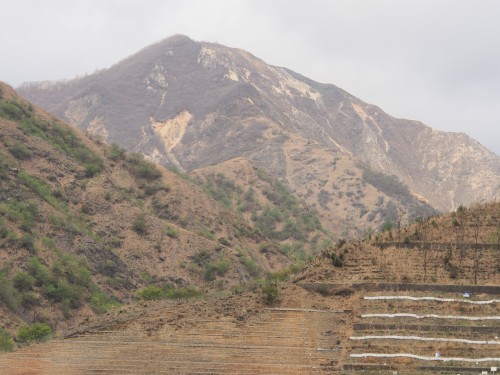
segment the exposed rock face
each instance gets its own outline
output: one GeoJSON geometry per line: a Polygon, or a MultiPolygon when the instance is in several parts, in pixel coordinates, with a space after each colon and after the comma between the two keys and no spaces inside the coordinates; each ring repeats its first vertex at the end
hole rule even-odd
{"type": "MultiPolygon", "coordinates": [[[[99,134],[109,142],[116,142],[132,150],[142,152],[159,163],[177,166],[189,171],[220,163],[238,157],[243,157],[286,182],[298,195],[317,208],[323,217],[351,218],[348,225],[360,231],[372,225],[377,226],[391,214],[367,220],[364,213],[376,210],[376,202],[395,200],[363,181],[361,165],[368,165],[371,169],[398,177],[417,198],[440,210],[451,210],[460,204],[498,199],[500,187],[500,158],[464,134],[445,133],[434,130],[419,122],[393,118],[374,105],[367,104],[334,85],[317,83],[285,68],[270,66],[245,51],[214,44],[196,42],[184,36],[174,36],[144,49],[108,69],[83,78],[61,83],[45,83],[25,85],[18,90],[21,94],[79,128],[99,134]],[[360,193],[349,202],[335,205],[334,198],[342,200],[351,189],[343,172],[332,173],[333,167],[341,165],[352,174],[350,178],[358,179],[360,193]]],[[[402,212],[406,203],[398,202],[396,211],[402,212]]]]}

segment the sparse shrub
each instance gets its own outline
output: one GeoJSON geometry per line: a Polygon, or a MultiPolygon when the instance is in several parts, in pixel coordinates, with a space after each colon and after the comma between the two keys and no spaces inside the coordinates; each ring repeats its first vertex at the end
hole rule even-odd
{"type": "Polygon", "coordinates": [[[14,344],[12,339],[9,333],[3,329],[0,329],[0,351],[6,352],[10,352],[14,349],[14,344]]]}
{"type": "Polygon", "coordinates": [[[210,254],[206,249],[202,249],[190,257],[191,260],[197,265],[201,267],[202,266],[210,260],[210,254]]]}
{"type": "Polygon", "coordinates": [[[169,237],[174,239],[178,238],[178,233],[176,229],[172,227],[167,227],[166,233],[169,237]]]}
{"type": "Polygon", "coordinates": [[[202,295],[200,291],[194,287],[188,287],[184,288],[169,288],[166,293],[166,298],[169,299],[177,299],[184,298],[186,299],[199,296],[202,295]]]}
{"type": "Polygon", "coordinates": [[[245,257],[241,259],[241,262],[245,267],[247,271],[251,276],[256,277],[260,274],[260,269],[256,262],[252,259],[247,257],[245,257]]]}
{"type": "Polygon", "coordinates": [[[144,189],[144,193],[149,196],[156,194],[159,191],[169,192],[171,190],[170,186],[162,182],[156,182],[158,183],[150,184],[145,184],[141,187],[144,189]]]}
{"type": "Polygon", "coordinates": [[[18,120],[22,119],[24,111],[18,103],[12,102],[3,101],[1,102],[0,111],[0,117],[6,118],[12,120],[18,120]]]}
{"type": "Polygon", "coordinates": [[[143,289],[136,292],[136,298],[144,300],[174,299],[188,298],[200,296],[201,292],[199,290],[193,287],[186,287],[176,288],[171,286],[167,284],[162,288],[155,286],[149,286],[143,289]]]}
{"type": "Polygon", "coordinates": [[[35,323],[30,326],[23,326],[19,328],[16,336],[18,341],[24,343],[29,343],[35,341],[39,342],[48,339],[52,333],[52,329],[48,325],[44,323],[35,323]]]}
{"type": "Polygon", "coordinates": [[[137,178],[142,178],[148,180],[154,180],[160,178],[162,174],[156,165],[144,159],[144,155],[137,153],[132,153],[128,159],[128,166],[132,174],[137,178]]]}
{"type": "Polygon", "coordinates": [[[89,162],[85,164],[85,177],[91,178],[97,176],[101,171],[103,167],[102,162],[94,161],[93,162],[89,162]]]}
{"type": "Polygon", "coordinates": [[[154,300],[161,299],[162,297],[163,292],[162,288],[155,286],[149,286],[136,292],[136,297],[140,299],[147,300],[154,300]]]}
{"type": "Polygon", "coordinates": [[[117,144],[116,143],[112,143],[110,148],[109,151],[109,158],[115,161],[122,159],[124,159],[124,158],[126,151],[126,150],[117,144]]]}
{"type": "Polygon", "coordinates": [[[37,257],[33,257],[28,260],[27,265],[28,271],[30,275],[34,277],[38,286],[44,285],[44,284],[48,283],[50,276],[49,272],[45,266],[41,264],[39,259],[37,257]]]}
{"type": "Polygon", "coordinates": [[[10,281],[4,274],[0,272],[0,302],[1,302],[12,311],[18,311],[19,305],[18,296],[10,281]]]}
{"type": "Polygon", "coordinates": [[[23,171],[19,173],[19,177],[23,184],[29,188],[33,192],[43,199],[48,203],[54,207],[57,206],[58,202],[56,198],[52,194],[51,188],[44,182],[40,180],[36,177],[29,174],[23,171]]]}
{"type": "Polygon", "coordinates": [[[273,284],[268,284],[264,286],[263,285],[262,290],[264,300],[267,305],[271,305],[276,303],[279,299],[279,291],[277,286],[273,284]]]}
{"type": "Polygon", "coordinates": [[[216,280],[215,279],[217,275],[222,276],[229,270],[230,265],[227,259],[223,259],[218,262],[211,262],[207,263],[204,267],[204,276],[205,280],[210,281],[216,280]]]}
{"type": "Polygon", "coordinates": [[[24,145],[20,143],[15,143],[9,150],[10,152],[16,159],[21,160],[25,160],[30,158],[31,156],[31,151],[24,145]]]}
{"type": "Polygon", "coordinates": [[[28,203],[12,201],[13,202],[7,202],[3,204],[0,204],[0,212],[7,216],[7,217],[13,221],[19,222],[21,229],[26,232],[30,232],[33,228],[38,217],[38,205],[34,203],[28,203]]]}
{"type": "Polygon", "coordinates": [[[20,291],[26,291],[31,290],[34,285],[35,281],[34,277],[26,273],[22,272],[18,272],[14,277],[13,280],[13,284],[16,289],[20,291]]]}
{"type": "Polygon", "coordinates": [[[354,294],[355,292],[355,290],[353,288],[349,287],[340,287],[333,290],[331,290],[329,294],[336,296],[348,297],[349,296],[354,294]]]}
{"type": "Polygon", "coordinates": [[[391,232],[393,227],[393,225],[391,221],[390,220],[386,220],[382,226],[382,231],[384,231],[391,232]]]}
{"type": "Polygon", "coordinates": [[[104,293],[97,290],[94,290],[91,295],[90,300],[90,306],[94,312],[98,314],[102,314],[110,310],[112,307],[121,305],[120,303],[114,299],[110,297],[104,293]]]}
{"type": "Polygon", "coordinates": [[[140,235],[143,235],[147,233],[147,226],[145,216],[146,215],[142,213],[138,215],[137,215],[133,221],[132,226],[133,230],[140,235]]]}
{"type": "Polygon", "coordinates": [[[345,252],[342,252],[338,249],[334,250],[330,250],[332,251],[325,253],[325,256],[330,259],[331,262],[334,267],[341,268],[344,266],[345,256],[345,252]]]}
{"type": "Polygon", "coordinates": [[[215,236],[213,232],[206,228],[202,227],[197,232],[198,235],[205,238],[213,241],[214,239],[215,241],[215,236]]]}
{"type": "Polygon", "coordinates": [[[23,307],[28,308],[32,307],[32,306],[36,305],[37,301],[37,295],[32,291],[26,291],[22,293],[21,298],[21,303],[23,307]]]}
{"type": "Polygon", "coordinates": [[[218,242],[222,245],[227,246],[231,246],[231,243],[224,237],[222,237],[218,239],[218,242]]]}
{"type": "Polygon", "coordinates": [[[20,247],[25,249],[29,251],[32,254],[36,254],[37,251],[35,246],[34,243],[34,239],[32,235],[27,234],[20,240],[19,245],[20,247]]]}
{"type": "Polygon", "coordinates": [[[285,281],[289,279],[291,270],[287,268],[282,269],[282,270],[274,272],[268,274],[267,278],[272,281],[274,282],[285,281]]]}
{"type": "Polygon", "coordinates": [[[325,284],[320,284],[317,289],[318,293],[325,297],[329,295],[330,295],[330,288],[325,284]]]}

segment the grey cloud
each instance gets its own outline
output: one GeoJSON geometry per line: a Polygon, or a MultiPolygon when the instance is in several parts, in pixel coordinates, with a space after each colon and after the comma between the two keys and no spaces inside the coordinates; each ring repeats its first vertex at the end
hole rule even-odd
{"type": "Polygon", "coordinates": [[[500,154],[500,40],[500,2],[493,0],[313,0],[309,1],[261,0],[188,0],[102,1],[24,0],[14,1],[0,0],[3,28],[9,32],[0,34],[2,57],[0,64],[0,78],[16,86],[24,81],[69,78],[109,66],[147,45],[176,33],[183,33],[195,39],[214,42],[245,49],[271,64],[285,66],[317,81],[336,84],[364,100],[377,105],[394,116],[421,120],[428,125],[447,131],[465,131],[495,152],[500,154]]]}

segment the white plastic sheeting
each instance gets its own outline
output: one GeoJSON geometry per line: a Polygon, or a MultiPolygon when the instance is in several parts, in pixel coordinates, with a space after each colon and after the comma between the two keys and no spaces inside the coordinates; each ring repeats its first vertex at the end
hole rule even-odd
{"type": "Polygon", "coordinates": [[[403,357],[416,359],[430,361],[441,361],[446,362],[450,361],[471,362],[496,362],[500,361],[500,357],[474,358],[452,357],[443,357],[427,356],[413,355],[415,354],[397,353],[354,353],[349,355],[351,356],[349,357],[356,358],[376,357],[381,358],[396,358],[403,357]]]}
{"type": "Polygon", "coordinates": [[[409,313],[405,313],[383,314],[374,313],[372,314],[361,314],[361,318],[378,318],[376,317],[385,318],[395,318],[404,317],[420,319],[428,318],[445,319],[468,320],[472,321],[489,320],[500,320],[500,316],[468,316],[448,315],[426,314],[420,315],[409,313]]]}
{"type": "Polygon", "coordinates": [[[351,336],[350,339],[353,340],[371,340],[378,339],[401,340],[428,341],[437,342],[449,342],[470,344],[479,345],[500,345],[500,341],[494,340],[473,340],[457,338],[431,338],[415,336],[386,335],[370,335],[366,336],[351,336]]]}
{"type": "Polygon", "coordinates": [[[500,300],[495,299],[491,300],[486,300],[478,301],[462,299],[447,298],[431,297],[423,297],[401,296],[364,296],[364,300],[403,300],[422,301],[429,300],[427,301],[450,302],[458,302],[465,303],[482,305],[500,303],[500,300]]]}

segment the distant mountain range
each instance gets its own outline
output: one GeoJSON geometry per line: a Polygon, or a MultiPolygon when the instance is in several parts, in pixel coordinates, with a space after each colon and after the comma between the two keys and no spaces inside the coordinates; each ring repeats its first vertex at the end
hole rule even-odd
{"type": "Polygon", "coordinates": [[[285,68],[271,66],[245,51],[210,43],[194,41],[185,36],[177,35],[150,46],[109,68],[85,77],[63,82],[45,82],[25,84],[17,90],[20,94],[69,123],[109,143],[117,143],[130,150],[142,153],[149,159],[165,166],[203,176],[207,169],[219,166],[218,173],[234,176],[236,182],[248,188],[252,185],[252,177],[245,174],[247,164],[260,168],[286,185],[305,205],[316,209],[324,227],[340,237],[354,237],[385,225],[456,208],[461,204],[498,200],[500,193],[500,158],[466,135],[438,131],[416,121],[393,118],[374,105],[368,104],[333,85],[318,83],[285,68]]]}

